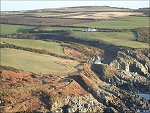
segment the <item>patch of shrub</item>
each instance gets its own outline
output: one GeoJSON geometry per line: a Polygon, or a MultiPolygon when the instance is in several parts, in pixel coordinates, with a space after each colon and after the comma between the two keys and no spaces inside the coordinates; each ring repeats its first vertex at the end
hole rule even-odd
{"type": "Polygon", "coordinates": [[[38,39],[38,37],[37,37],[32,34],[28,33],[13,33],[15,34],[4,35],[0,35],[0,36],[5,38],[9,38],[22,39],[38,39]]]}
{"type": "Polygon", "coordinates": [[[4,66],[0,65],[0,71],[4,70],[8,70],[16,72],[21,71],[17,69],[9,66],[4,66]]]}
{"type": "Polygon", "coordinates": [[[100,49],[92,47],[79,44],[75,43],[68,45],[63,45],[69,48],[71,48],[77,51],[78,51],[88,57],[92,57],[97,55],[98,52],[100,55],[100,49]],[[92,51],[88,51],[87,49],[84,48],[87,48],[91,50],[92,51]]]}
{"type": "Polygon", "coordinates": [[[97,64],[93,64],[91,67],[91,68],[94,72],[98,73],[100,78],[103,80],[107,78],[110,78],[114,76],[116,71],[113,69],[112,70],[112,66],[111,68],[108,64],[100,64],[102,65],[97,64]]]}
{"type": "Polygon", "coordinates": [[[137,40],[142,42],[149,43],[150,43],[150,27],[144,27],[136,29],[136,30],[138,36],[137,40]]]}

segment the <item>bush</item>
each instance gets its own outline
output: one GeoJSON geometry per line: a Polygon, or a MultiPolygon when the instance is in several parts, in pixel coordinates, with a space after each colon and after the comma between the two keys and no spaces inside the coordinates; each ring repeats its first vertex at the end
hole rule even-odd
{"type": "Polygon", "coordinates": [[[149,43],[150,43],[150,27],[144,27],[136,29],[136,30],[138,36],[137,40],[142,42],[149,43]]]}
{"type": "Polygon", "coordinates": [[[0,35],[1,37],[10,38],[23,39],[37,39],[39,38],[31,34],[27,33],[16,33],[14,34],[4,35],[0,35]]]}

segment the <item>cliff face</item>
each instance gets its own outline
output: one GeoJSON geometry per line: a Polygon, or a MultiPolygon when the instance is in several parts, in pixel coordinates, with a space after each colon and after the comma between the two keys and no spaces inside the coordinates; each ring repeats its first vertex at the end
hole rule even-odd
{"type": "MultiPolygon", "coordinates": [[[[116,59],[110,63],[110,66],[115,67],[117,69],[128,71],[136,73],[146,77],[149,77],[149,73],[150,61],[148,57],[149,55],[147,56],[141,53],[137,52],[137,53],[132,51],[132,50],[130,51],[122,51],[124,52],[120,51],[119,50],[118,55],[116,59]]],[[[148,52],[147,54],[149,54],[148,52]]]]}
{"type": "Polygon", "coordinates": [[[118,51],[117,57],[110,62],[110,64],[102,64],[104,63],[92,64],[86,63],[81,65],[77,67],[78,71],[69,75],[65,77],[61,76],[47,75],[39,75],[27,72],[4,68],[3,66],[1,69],[1,73],[0,77],[1,81],[1,94],[0,92],[1,105],[0,112],[19,112],[23,111],[30,112],[52,112],[69,113],[78,112],[82,113],[85,112],[89,113],[93,112],[98,113],[119,112],[138,112],[142,110],[149,110],[149,101],[142,98],[142,97],[135,95],[138,93],[150,93],[149,87],[150,83],[149,79],[150,73],[150,53],[146,50],[140,50],[126,49],[118,51]]]}

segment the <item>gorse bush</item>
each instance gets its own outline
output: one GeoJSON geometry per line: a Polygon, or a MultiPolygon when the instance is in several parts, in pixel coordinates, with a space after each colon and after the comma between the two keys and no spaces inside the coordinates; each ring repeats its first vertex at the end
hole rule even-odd
{"type": "Polygon", "coordinates": [[[37,39],[39,38],[33,35],[34,34],[24,33],[13,33],[15,34],[4,35],[0,35],[1,37],[10,38],[23,39],[37,39]]]}

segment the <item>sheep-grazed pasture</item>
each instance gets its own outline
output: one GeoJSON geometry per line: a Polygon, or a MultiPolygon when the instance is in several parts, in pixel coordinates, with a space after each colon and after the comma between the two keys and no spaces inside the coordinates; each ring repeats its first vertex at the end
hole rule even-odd
{"type": "Polygon", "coordinates": [[[35,27],[36,26],[30,26],[20,25],[16,25],[4,24],[0,24],[1,28],[0,31],[1,35],[14,34],[12,33],[23,32],[27,32],[31,29],[35,27]]]}
{"type": "Polygon", "coordinates": [[[50,73],[57,74],[65,74],[76,69],[73,67],[75,66],[79,63],[76,61],[65,59],[60,58],[47,55],[39,54],[25,51],[13,49],[1,48],[1,65],[6,66],[15,67],[13,68],[19,69],[36,73],[41,73],[46,74],[50,73]]]}
{"type": "Polygon", "coordinates": [[[100,21],[98,20],[94,22],[88,22],[84,23],[74,24],[74,26],[81,26],[95,28],[104,28],[119,29],[132,29],[136,28],[149,26],[149,17],[145,17],[129,16],[125,16],[127,17],[123,17],[112,20],[108,20],[100,21]]]}
{"type": "Polygon", "coordinates": [[[63,56],[65,55],[63,49],[63,48],[60,43],[52,42],[48,42],[40,40],[25,39],[17,39],[5,38],[1,38],[1,43],[3,44],[7,43],[22,47],[37,49],[44,50],[48,51],[48,52],[60,55],[64,55],[63,56]]]}
{"type": "Polygon", "coordinates": [[[148,43],[139,42],[138,43],[137,38],[133,32],[75,32],[75,31],[71,33],[71,37],[78,38],[86,40],[97,40],[101,42],[102,43],[110,44],[111,45],[122,46],[134,48],[147,48],[149,47],[148,43]]]}

